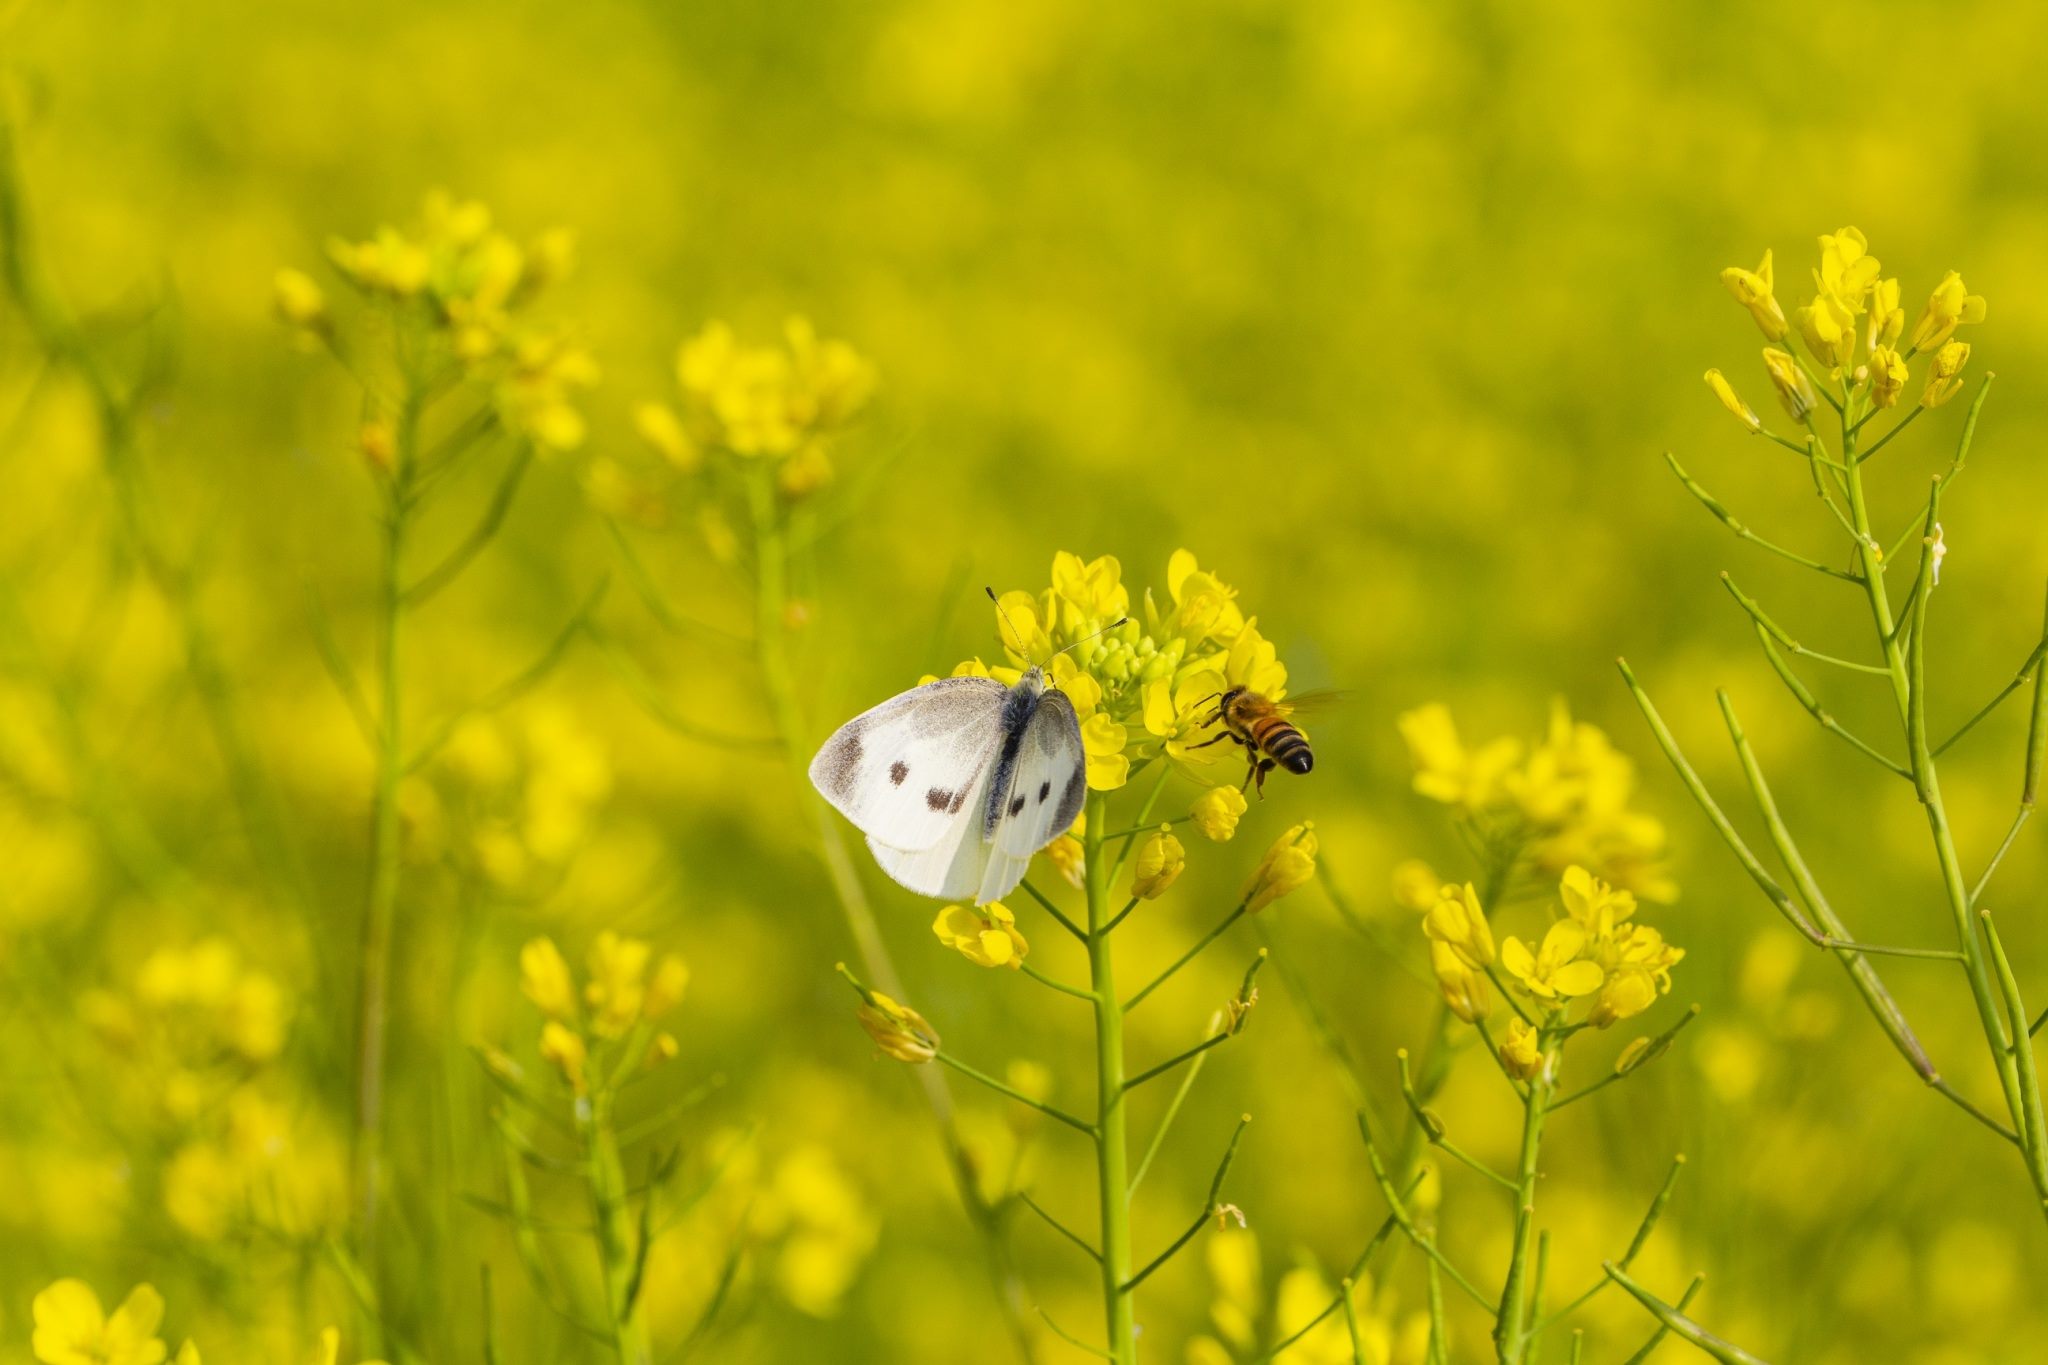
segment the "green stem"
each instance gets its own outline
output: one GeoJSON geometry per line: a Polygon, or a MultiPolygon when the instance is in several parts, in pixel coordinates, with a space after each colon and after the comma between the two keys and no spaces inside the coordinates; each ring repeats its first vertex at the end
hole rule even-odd
{"type": "Polygon", "coordinates": [[[1129,1207],[1128,1138],[1125,1093],[1123,1025],[1124,1006],[1119,1003],[1109,934],[1111,869],[1103,857],[1108,802],[1104,793],[1088,793],[1084,836],[1088,925],[1087,946],[1095,1001],[1098,1110],[1095,1131],[1100,1208],[1101,1279],[1109,1357],[1120,1365],[1136,1365],[1136,1336],[1129,1282],[1132,1258],[1129,1207]]]}
{"type": "MultiPolygon", "coordinates": [[[[1127,1012],[1135,1008],[1225,932],[1246,913],[1247,902],[1241,901],[1223,920],[1172,964],[1122,1006],[1122,1010],[1127,1012]]],[[[1094,911],[1091,892],[1091,916],[1094,911]]],[[[1104,896],[1109,893],[1105,883],[1104,896]]],[[[1093,883],[1091,868],[1091,888],[1093,883]]]]}
{"type": "Polygon", "coordinates": [[[368,896],[360,941],[355,1113],[352,1159],[356,1257],[376,1284],[379,1260],[377,1234],[382,1166],[382,1125],[393,936],[402,875],[398,791],[405,767],[402,703],[401,628],[404,610],[402,568],[411,502],[409,485],[417,449],[421,403],[417,390],[409,387],[400,416],[395,464],[384,519],[378,602],[377,688],[379,699],[368,896]]]}
{"type": "Polygon", "coordinates": [[[1553,1086],[1552,1077],[1559,1057],[1555,1045],[1545,1051],[1543,1061],[1524,1096],[1525,1118],[1516,1171],[1516,1209],[1510,1260],[1495,1318],[1494,1337],[1500,1365],[1523,1365],[1532,1344],[1525,1328],[1529,1307],[1524,1294],[1534,1236],[1534,1202],[1543,1127],[1553,1086]]]}
{"type": "Polygon", "coordinates": [[[611,1105],[608,1095],[599,1095],[588,1107],[588,1117],[581,1120],[588,1167],[587,1173],[604,1286],[608,1331],[620,1365],[648,1365],[652,1357],[647,1331],[633,1292],[637,1256],[634,1249],[635,1232],[618,1145],[611,1126],[611,1105]]]}

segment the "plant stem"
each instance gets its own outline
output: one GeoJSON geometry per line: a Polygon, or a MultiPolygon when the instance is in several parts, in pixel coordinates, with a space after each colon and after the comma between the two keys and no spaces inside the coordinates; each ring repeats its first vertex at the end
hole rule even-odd
{"type": "Polygon", "coordinates": [[[1525,1119],[1516,1172],[1516,1209],[1510,1260],[1496,1317],[1494,1336],[1500,1365],[1518,1365],[1527,1360],[1533,1344],[1524,1327],[1528,1307],[1524,1294],[1534,1238],[1534,1201],[1543,1126],[1554,1084],[1552,1077],[1558,1062],[1558,1049],[1554,1044],[1545,1051],[1542,1065],[1531,1079],[1524,1099],[1525,1119]]]}
{"type": "Polygon", "coordinates": [[[589,1182],[607,1311],[607,1325],[620,1365],[650,1365],[651,1351],[643,1316],[633,1298],[636,1259],[633,1223],[617,1141],[612,1129],[610,1096],[602,1094],[593,1101],[580,1121],[587,1160],[589,1182]]]}
{"type": "Polygon", "coordinates": [[[1120,1365],[1136,1365],[1136,1345],[1131,1296],[1126,1285],[1132,1269],[1123,1030],[1124,1007],[1118,999],[1108,925],[1114,915],[1109,901],[1112,870],[1104,859],[1105,841],[1097,831],[1105,829],[1109,803],[1103,793],[1088,793],[1084,838],[1089,962],[1095,1001],[1098,1111],[1095,1129],[1101,1225],[1100,1246],[1105,1319],[1109,1356],[1120,1365]]]}
{"type": "Polygon", "coordinates": [[[377,679],[378,707],[368,895],[360,941],[355,1116],[352,1169],[356,1256],[374,1284],[379,1284],[377,1231],[382,1175],[382,1127],[393,936],[402,877],[398,791],[404,771],[401,650],[403,603],[402,568],[411,502],[409,486],[417,449],[421,406],[418,390],[408,385],[398,424],[394,469],[387,490],[377,604],[377,679]]]}

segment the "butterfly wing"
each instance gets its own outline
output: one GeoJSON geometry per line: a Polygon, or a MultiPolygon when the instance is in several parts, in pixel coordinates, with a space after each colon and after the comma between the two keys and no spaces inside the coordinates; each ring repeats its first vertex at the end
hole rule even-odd
{"type": "Polygon", "coordinates": [[[958,829],[971,830],[978,845],[987,787],[1002,741],[1003,684],[984,676],[942,679],[910,690],[848,721],[824,743],[808,772],[818,791],[880,847],[917,854],[951,846],[958,829]]]}
{"type": "Polygon", "coordinates": [[[1044,693],[1025,727],[1010,773],[997,775],[1003,785],[995,799],[987,865],[979,885],[977,900],[984,903],[1007,896],[1022,879],[1033,855],[1070,828],[1086,800],[1085,756],[1076,715],[1069,700],[1056,690],[1044,693]]]}
{"type": "Polygon", "coordinates": [[[944,899],[964,899],[978,894],[996,849],[982,838],[982,812],[994,764],[987,765],[983,770],[960,813],[931,847],[915,850],[890,847],[871,834],[867,842],[879,866],[895,881],[917,894],[944,899]]]}

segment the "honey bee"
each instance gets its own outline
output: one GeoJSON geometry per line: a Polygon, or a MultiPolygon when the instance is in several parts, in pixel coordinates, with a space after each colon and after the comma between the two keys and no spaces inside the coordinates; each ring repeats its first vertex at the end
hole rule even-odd
{"type": "Polygon", "coordinates": [[[1223,733],[1191,748],[1200,749],[1229,739],[1246,749],[1249,766],[1244,785],[1256,785],[1261,798],[1266,775],[1277,767],[1302,776],[1313,770],[1313,752],[1303,732],[1288,720],[1306,698],[1291,702],[1277,701],[1240,686],[1215,695],[1216,708],[1201,720],[1202,725],[1221,724],[1223,733]]]}

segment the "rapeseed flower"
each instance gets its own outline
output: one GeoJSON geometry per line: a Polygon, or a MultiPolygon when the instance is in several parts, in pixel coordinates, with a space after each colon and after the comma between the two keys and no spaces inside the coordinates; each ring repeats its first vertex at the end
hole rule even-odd
{"type": "Polygon", "coordinates": [[[1971,348],[1968,343],[1950,341],[1941,345],[1930,365],[1926,385],[1919,403],[1926,408],[1942,407],[1962,389],[1961,372],[1968,360],[1971,348]]]}
{"type": "Polygon", "coordinates": [[[1241,790],[1231,786],[1219,786],[1210,789],[1195,801],[1191,814],[1194,824],[1203,837],[1215,842],[1226,842],[1234,836],[1240,820],[1248,808],[1248,803],[1241,790]]]}
{"type": "Polygon", "coordinates": [[[1773,342],[1781,341],[1787,334],[1788,327],[1782,308],[1774,297],[1774,275],[1772,254],[1768,249],[1754,272],[1731,266],[1721,272],[1721,279],[1738,302],[1748,310],[1767,339],[1773,342]]]}
{"type": "Polygon", "coordinates": [[[61,1279],[36,1294],[31,1307],[35,1326],[31,1345],[37,1359],[47,1365],[157,1365],[166,1358],[167,1346],[157,1335],[164,1313],[164,1300],[150,1284],[137,1285],[111,1315],[106,1313],[92,1288],[79,1279],[61,1279]]]}
{"type": "Polygon", "coordinates": [[[1495,944],[1475,887],[1467,882],[1462,887],[1446,885],[1440,887],[1434,903],[1424,916],[1423,928],[1426,938],[1454,954],[1469,970],[1482,971],[1495,961],[1495,944]]]}
{"type": "Polygon", "coordinates": [[[1909,346],[1916,351],[1927,351],[1942,345],[1949,340],[1958,325],[1980,323],[1986,318],[1987,306],[1984,296],[1969,295],[1958,271],[1949,271],[1932,292],[1912,332],[1909,346]]]}
{"type": "Polygon", "coordinates": [[[1525,1080],[1535,1077],[1542,1070],[1543,1058],[1539,1032],[1522,1018],[1509,1019],[1500,1048],[1500,1060],[1505,1070],[1514,1077],[1525,1080]]]}
{"type": "Polygon", "coordinates": [[[1248,912],[1254,914],[1298,889],[1314,878],[1318,840],[1311,823],[1304,822],[1283,833],[1271,846],[1247,883],[1243,894],[1248,912]]]}
{"type": "Polygon", "coordinates": [[[944,907],[933,921],[933,931],[941,942],[979,966],[1020,968],[1030,947],[1016,926],[1013,912],[998,901],[973,907],[955,905],[944,907]]]}
{"type": "Polygon", "coordinates": [[[1141,844],[1134,863],[1130,893],[1136,899],[1153,900],[1164,894],[1179,877],[1185,866],[1185,849],[1168,827],[1162,827],[1141,844]]]}
{"type": "Polygon", "coordinates": [[[1705,381],[1726,410],[1740,423],[1754,435],[1762,430],[1762,421],[1755,412],[1738,394],[1718,369],[1710,369],[1705,372],[1705,381]]]}
{"type": "Polygon", "coordinates": [[[1509,936],[1501,944],[1501,964],[1529,995],[1560,1005],[1570,998],[1588,995],[1600,988],[1605,976],[1598,964],[1583,957],[1589,939],[1584,928],[1573,920],[1553,922],[1534,951],[1516,937],[1509,936]]]}

